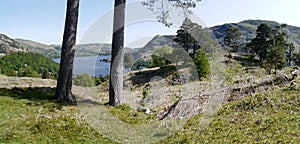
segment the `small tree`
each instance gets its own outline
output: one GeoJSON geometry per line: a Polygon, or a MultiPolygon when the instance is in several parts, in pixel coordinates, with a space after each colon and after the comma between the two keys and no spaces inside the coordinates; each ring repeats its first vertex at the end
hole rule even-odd
{"type": "Polygon", "coordinates": [[[169,54],[171,54],[173,50],[172,47],[168,46],[161,46],[163,47],[158,47],[154,48],[154,55],[155,55],[159,56],[164,57],[169,54]]]}
{"type": "Polygon", "coordinates": [[[86,73],[82,74],[80,74],[75,76],[73,79],[74,86],[75,85],[85,87],[90,87],[94,86],[94,82],[95,82],[93,78],[86,73]]]}
{"type": "Polygon", "coordinates": [[[167,46],[164,46],[160,47],[156,47],[154,50],[154,52],[152,56],[151,55],[153,63],[152,67],[159,67],[172,63],[168,60],[168,56],[172,53],[173,49],[171,47],[167,46]]]}
{"type": "Polygon", "coordinates": [[[201,49],[199,49],[196,54],[194,58],[194,63],[196,67],[198,74],[198,75],[200,79],[206,76],[210,73],[210,67],[209,62],[204,51],[201,49]]]}

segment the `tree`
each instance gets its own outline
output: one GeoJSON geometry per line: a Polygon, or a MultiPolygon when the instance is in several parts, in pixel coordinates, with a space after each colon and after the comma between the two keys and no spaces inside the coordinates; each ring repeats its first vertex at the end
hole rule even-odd
{"type": "Polygon", "coordinates": [[[226,29],[225,34],[226,36],[224,38],[224,44],[230,48],[230,50],[228,51],[233,52],[237,52],[240,47],[241,46],[239,42],[240,38],[240,36],[241,36],[238,28],[234,27],[229,27],[231,28],[226,29]]]}
{"type": "Polygon", "coordinates": [[[194,58],[194,63],[196,67],[196,69],[198,73],[199,78],[202,78],[206,76],[210,73],[210,67],[209,62],[204,51],[202,50],[204,49],[199,49],[196,54],[194,58]]]}
{"type": "Polygon", "coordinates": [[[155,14],[157,14],[158,23],[159,22],[160,22],[166,26],[169,27],[173,24],[169,20],[169,13],[171,9],[171,7],[175,8],[179,8],[182,9],[185,18],[189,17],[187,16],[191,14],[192,14],[191,8],[195,8],[196,7],[196,3],[202,1],[200,0],[145,0],[141,3],[145,6],[155,14]]]}
{"type": "Polygon", "coordinates": [[[156,47],[154,50],[154,52],[152,56],[151,55],[153,63],[152,67],[159,67],[170,64],[171,62],[167,59],[170,59],[171,54],[173,50],[172,47],[168,46],[164,46],[160,47],[156,47]]]}
{"type": "Polygon", "coordinates": [[[76,36],[78,19],[79,5],[79,0],[68,0],[67,3],[67,8],[65,21],[65,25],[63,38],[60,65],[57,83],[55,94],[55,99],[60,102],[64,102],[72,104],[76,104],[75,98],[74,100],[71,90],[72,86],[73,65],[75,50],[76,36]]]}
{"type": "MultiPolygon", "coordinates": [[[[277,74],[277,69],[280,69],[284,67],[285,59],[285,52],[287,48],[287,35],[284,33],[280,32],[284,27],[285,29],[285,25],[279,25],[281,26],[276,26],[271,32],[271,37],[268,42],[269,46],[267,50],[266,59],[266,64],[267,62],[269,67],[270,66],[275,69],[275,74],[277,74]]],[[[270,70],[270,68],[268,69],[270,70]]],[[[268,72],[270,73],[270,71],[268,72]]]]}
{"type": "Polygon", "coordinates": [[[194,57],[194,56],[196,53],[196,52],[200,47],[197,40],[194,38],[199,37],[201,29],[203,28],[196,23],[193,23],[190,19],[186,18],[183,22],[180,28],[177,32],[176,38],[173,40],[176,42],[185,49],[186,52],[191,53],[191,56],[194,57]]]}
{"type": "Polygon", "coordinates": [[[155,47],[154,49],[154,53],[152,54],[159,56],[164,57],[169,54],[171,54],[173,50],[172,47],[168,46],[163,46],[159,47],[155,47]]]}
{"type": "Polygon", "coordinates": [[[261,24],[258,28],[256,37],[247,45],[251,50],[253,52],[260,58],[260,63],[270,74],[273,67],[275,70],[275,75],[277,70],[277,69],[281,69],[284,65],[285,59],[285,51],[287,47],[287,37],[285,33],[281,32],[281,30],[286,26],[284,25],[277,26],[274,28],[272,28],[266,24],[261,24]]]}
{"type": "MultiPolygon", "coordinates": [[[[122,95],[123,87],[123,70],[124,54],[123,50],[124,44],[124,30],[125,12],[125,8],[126,0],[115,0],[114,10],[114,14],[112,46],[112,60],[110,72],[109,97],[109,105],[114,106],[120,105],[123,101],[122,95]]],[[[181,8],[187,9],[191,7],[195,7],[196,5],[194,1],[201,1],[199,0],[168,0],[166,1],[174,2],[179,5],[183,7],[181,8]]],[[[168,12],[168,10],[164,11],[163,4],[161,9],[158,10],[162,12],[162,13],[161,17],[158,17],[159,21],[168,26],[168,23],[165,18],[169,17],[168,12]]],[[[147,6],[151,9],[152,4],[153,4],[158,0],[149,0],[147,1],[142,3],[147,6]]],[[[160,1],[163,2],[164,0],[160,1]]]]}
{"type": "Polygon", "coordinates": [[[134,62],[134,60],[131,54],[129,53],[125,53],[124,56],[124,66],[126,69],[130,69],[132,66],[134,62]]]}
{"type": "Polygon", "coordinates": [[[114,106],[116,106],[122,104],[123,100],[123,68],[124,54],[123,50],[124,46],[124,33],[125,13],[125,8],[126,0],[115,0],[114,11],[113,29],[112,48],[112,58],[110,70],[109,92],[109,105],[114,106]]]}
{"type": "Polygon", "coordinates": [[[266,24],[263,23],[259,25],[256,31],[256,36],[251,42],[247,44],[247,46],[250,50],[250,51],[253,55],[257,55],[259,57],[259,61],[261,65],[264,60],[265,60],[267,52],[267,48],[269,47],[269,42],[268,42],[271,38],[271,34],[272,28],[270,27],[266,24]]]}
{"type": "Polygon", "coordinates": [[[84,73],[82,74],[76,75],[73,79],[74,85],[85,87],[90,87],[94,86],[95,80],[95,79],[90,76],[86,73],[84,73]]]}

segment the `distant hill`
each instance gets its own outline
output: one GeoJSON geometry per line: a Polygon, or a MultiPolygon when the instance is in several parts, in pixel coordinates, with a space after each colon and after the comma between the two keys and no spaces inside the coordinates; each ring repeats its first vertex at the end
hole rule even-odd
{"type": "MultiPolygon", "coordinates": [[[[39,53],[45,55],[49,57],[60,57],[61,45],[49,45],[43,44],[36,42],[28,40],[18,39],[15,40],[25,47],[29,49],[29,51],[36,52],[34,53],[39,53]]],[[[76,45],[76,49],[75,54],[77,56],[89,56],[101,54],[110,54],[111,48],[111,44],[100,44],[97,43],[93,44],[82,44],[76,45]]]]}
{"type": "MultiPolygon", "coordinates": [[[[49,57],[60,57],[61,45],[48,45],[28,40],[18,39],[12,39],[7,36],[0,34],[0,55],[1,55],[17,51],[30,51],[48,56],[49,57]]],[[[255,37],[257,28],[261,23],[265,23],[273,27],[280,25],[279,23],[274,21],[256,20],[245,20],[238,23],[228,23],[221,25],[214,26],[209,28],[205,28],[208,32],[212,34],[211,38],[215,40],[223,46],[223,40],[225,36],[225,30],[230,27],[239,27],[241,35],[242,38],[240,43],[245,44],[249,42],[255,37]]],[[[134,58],[138,58],[151,55],[153,53],[153,49],[156,47],[167,45],[171,46],[178,45],[172,40],[176,37],[173,35],[156,35],[153,39],[148,42],[144,47],[135,49],[125,48],[125,53],[132,53],[134,58]]],[[[102,44],[97,43],[93,44],[81,44],[77,45],[75,56],[88,56],[102,54],[111,54],[111,44],[102,44]]],[[[296,47],[295,51],[298,51],[300,46],[300,28],[295,26],[287,25],[287,32],[289,35],[289,41],[294,43],[295,47],[296,47]]],[[[202,41],[207,41],[206,39],[202,41]]]]}
{"type": "Polygon", "coordinates": [[[3,55],[8,54],[13,52],[22,51],[27,51],[29,50],[17,41],[8,37],[8,36],[1,34],[0,35],[0,56],[3,55]]]}
{"type": "MultiPolygon", "coordinates": [[[[61,45],[48,45],[33,41],[29,40],[21,39],[13,39],[3,34],[0,34],[0,56],[3,55],[18,51],[33,51],[31,52],[42,54],[46,56],[51,58],[60,57],[61,47],[61,45]]],[[[104,55],[108,54],[107,55],[111,54],[111,44],[101,43],[93,43],[89,44],[80,44],[76,45],[75,57],[76,56],[92,56],[101,54],[104,55]]],[[[127,47],[125,47],[124,51],[127,52],[131,52],[135,50],[133,50],[127,47]]]]}
{"type": "MultiPolygon", "coordinates": [[[[241,37],[242,37],[241,42],[243,44],[245,44],[249,42],[255,37],[257,28],[260,24],[265,23],[272,27],[274,27],[280,25],[280,23],[274,21],[258,20],[245,20],[238,23],[230,23],[216,26],[209,28],[213,33],[215,37],[219,43],[223,44],[223,40],[225,36],[225,30],[230,27],[236,27],[240,29],[241,37]]],[[[295,26],[287,25],[286,30],[288,31],[286,31],[289,35],[289,41],[292,42],[293,42],[297,49],[298,51],[300,44],[300,28],[295,26]]]]}
{"type": "Polygon", "coordinates": [[[59,57],[60,55],[60,46],[50,45],[48,45],[36,42],[29,40],[19,39],[15,39],[15,41],[16,41],[22,45],[24,47],[28,48],[30,52],[31,50],[32,52],[42,54],[49,57],[59,57]]]}
{"type": "MultiPolygon", "coordinates": [[[[280,23],[274,21],[258,20],[245,20],[238,23],[229,23],[221,25],[214,26],[209,28],[205,28],[206,31],[211,34],[211,38],[212,40],[216,40],[219,44],[223,45],[223,40],[225,36],[225,30],[230,27],[238,27],[240,30],[241,35],[241,39],[240,43],[244,45],[252,40],[256,35],[256,30],[258,26],[262,23],[265,23],[272,27],[274,27],[280,25],[280,23]]],[[[148,42],[143,48],[140,48],[131,54],[136,58],[140,58],[144,56],[148,56],[152,54],[153,53],[153,49],[156,47],[167,45],[172,46],[177,44],[172,40],[175,38],[175,35],[156,35],[153,39],[148,42]]],[[[295,26],[287,25],[287,32],[289,35],[289,41],[293,43],[294,43],[295,47],[296,47],[295,51],[298,51],[300,46],[300,28],[295,26]]],[[[207,39],[202,41],[207,42],[208,39],[207,39]]]]}
{"type": "Polygon", "coordinates": [[[176,37],[173,35],[157,35],[151,39],[143,48],[139,48],[134,52],[132,54],[134,58],[139,58],[144,56],[148,56],[152,54],[155,47],[166,46],[164,45],[173,46],[178,44],[172,40],[176,37]]]}

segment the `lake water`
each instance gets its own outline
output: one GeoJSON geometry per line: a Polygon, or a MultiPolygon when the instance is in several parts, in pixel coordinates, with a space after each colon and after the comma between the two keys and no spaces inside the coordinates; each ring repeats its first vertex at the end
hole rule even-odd
{"type": "MultiPolygon", "coordinates": [[[[105,76],[108,74],[109,74],[110,68],[110,63],[108,62],[100,62],[100,60],[106,58],[110,58],[111,56],[109,55],[107,56],[95,56],[79,57],[75,57],[74,62],[74,67],[73,72],[74,74],[78,74],[87,73],[92,76],[96,76],[99,77],[100,75],[105,76]]],[[[61,59],[57,58],[52,60],[56,61],[55,62],[59,63],[61,59]]]]}

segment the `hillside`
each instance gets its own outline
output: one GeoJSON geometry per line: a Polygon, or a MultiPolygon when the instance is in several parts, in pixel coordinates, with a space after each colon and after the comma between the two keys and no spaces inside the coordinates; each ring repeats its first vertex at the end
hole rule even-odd
{"type": "MultiPolygon", "coordinates": [[[[48,45],[32,41],[28,40],[18,39],[15,40],[25,47],[29,49],[29,51],[36,52],[34,53],[39,53],[45,55],[49,57],[60,57],[61,45],[48,45]]],[[[110,52],[111,44],[101,44],[95,43],[97,44],[80,44],[76,45],[76,49],[75,54],[77,56],[88,56],[102,54],[110,54],[110,52]]]]}
{"type": "MultiPolygon", "coordinates": [[[[60,53],[61,45],[48,45],[28,40],[20,39],[12,39],[5,35],[0,34],[0,53],[5,54],[17,51],[30,51],[48,56],[49,57],[59,57],[60,53]]],[[[245,44],[255,37],[257,28],[261,23],[265,23],[273,27],[281,24],[274,21],[256,20],[245,20],[238,23],[229,23],[208,28],[204,29],[207,31],[212,33],[211,39],[218,41],[222,46],[223,42],[223,38],[225,37],[225,30],[230,27],[239,27],[241,35],[242,38],[240,43],[245,44]]],[[[176,37],[173,35],[156,35],[153,39],[148,42],[144,47],[135,49],[125,48],[125,53],[130,52],[136,59],[141,57],[150,55],[155,47],[167,45],[173,46],[177,44],[172,40],[176,37]]],[[[111,44],[102,44],[96,43],[94,44],[81,44],[77,45],[76,50],[76,56],[87,56],[101,54],[111,54],[111,44]]],[[[289,41],[294,43],[295,47],[296,47],[295,51],[298,51],[300,44],[300,28],[295,26],[287,25],[287,32],[289,35],[289,41]]]]}
{"type": "Polygon", "coordinates": [[[1,34],[0,35],[0,56],[6,54],[19,51],[27,51],[29,50],[17,41],[8,37],[8,36],[1,34]]]}
{"type": "MultiPolygon", "coordinates": [[[[60,57],[61,45],[48,45],[33,41],[29,40],[21,39],[13,39],[3,34],[0,34],[0,56],[3,55],[18,51],[30,51],[36,53],[42,54],[51,58],[60,57]]],[[[101,54],[110,54],[111,52],[111,44],[106,44],[97,43],[93,44],[80,44],[76,45],[76,50],[75,55],[78,56],[89,56],[101,54]]],[[[125,51],[130,51],[130,49],[125,47],[125,51]]]]}
{"type": "MultiPolygon", "coordinates": [[[[221,25],[215,26],[209,28],[205,28],[206,31],[211,34],[211,39],[208,39],[200,40],[205,42],[209,41],[211,41],[207,43],[211,43],[214,40],[222,45],[223,45],[223,40],[225,36],[225,30],[230,27],[237,27],[240,29],[241,37],[241,44],[244,45],[249,42],[255,37],[257,28],[261,23],[265,23],[273,27],[280,25],[278,22],[261,20],[245,20],[238,23],[229,23],[221,25]]],[[[177,44],[172,40],[176,37],[173,35],[156,35],[153,39],[148,42],[144,47],[139,49],[131,54],[136,58],[141,58],[142,56],[146,56],[152,54],[155,47],[161,46],[168,45],[172,46],[177,44]]],[[[295,47],[296,47],[295,51],[298,51],[300,46],[300,28],[295,26],[287,25],[287,32],[289,35],[289,41],[294,43],[295,47]]]]}
{"type": "MultiPolygon", "coordinates": [[[[235,86],[249,83],[249,85],[256,84],[255,90],[234,100],[227,99],[215,115],[209,125],[205,126],[201,121],[206,116],[200,113],[190,117],[180,129],[173,131],[171,136],[158,142],[152,139],[164,136],[164,126],[173,126],[156,119],[155,115],[158,111],[159,107],[166,107],[162,103],[172,104],[172,102],[178,99],[177,95],[181,85],[187,88],[196,83],[190,83],[179,85],[168,85],[163,81],[170,82],[170,76],[175,73],[164,73],[157,71],[150,72],[153,74],[164,77],[158,81],[149,78],[149,71],[142,71],[130,74],[126,79],[125,84],[131,95],[127,95],[131,104],[142,99],[145,105],[152,104],[151,114],[147,115],[134,107],[130,107],[123,105],[114,108],[101,104],[107,102],[107,88],[108,84],[104,83],[97,87],[97,92],[93,92],[95,87],[87,88],[74,86],[72,91],[78,99],[79,106],[71,106],[59,104],[53,101],[54,89],[56,81],[31,78],[0,77],[0,102],[2,102],[0,116],[0,142],[5,143],[110,143],[116,142],[125,143],[221,143],[298,143],[300,134],[298,129],[299,123],[299,105],[300,77],[290,82],[282,82],[268,83],[269,79],[274,77],[258,72],[260,70],[251,71],[247,70],[243,71],[239,68],[235,67],[241,70],[239,73],[232,71],[234,75],[238,75],[231,83],[235,86]],[[155,122],[163,122],[163,128],[151,129],[151,125],[155,122]],[[117,125],[115,119],[109,120],[110,116],[116,118],[122,122],[117,125]],[[166,88],[166,91],[160,91],[156,88],[166,88]],[[111,113],[105,117],[103,111],[111,113]],[[139,128],[145,124],[146,130],[139,128]],[[153,88],[157,92],[150,93],[153,88]],[[139,131],[125,131],[134,129],[139,131]],[[104,133],[99,129],[104,128],[104,133]],[[150,131],[152,135],[147,135],[150,131]],[[162,85],[167,87],[158,87],[162,85]]],[[[177,106],[171,111],[170,116],[175,113],[177,108],[183,108],[199,107],[191,103],[186,107],[179,106],[185,102],[206,102],[199,98],[207,96],[201,94],[201,88],[195,93],[185,93],[194,96],[189,99],[181,100],[177,106]]],[[[244,90],[238,90],[234,93],[232,93],[226,98],[231,98],[244,90]]],[[[235,68],[233,64],[231,68],[235,68]]]]}
{"type": "MultiPolygon", "coordinates": [[[[280,25],[280,23],[274,21],[256,20],[245,20],[238,23],[230,23],[216,26],[208,28],[213,32],[213,33],[217,41],[223,44],[223,39],[225,36],[225,30],[230,27],[236,27],[240,29],[241,37],[241,43],[244,44],[251,41],[255,36],[257,27],[262,23],[265,23],[272,27],[274,27],[280,25]]],[[[288,34],[289,34],[289,40],[294,43],[297,51],[300,44],[300,28],[295,26],[287,25],[286,29],[288,34]]]]}
{"type": "Polygon", "coordinates": [[[17,39],[14,40],[16,41],[22,45],[24,47],[28,48],[30,52],[31,50],[32,52],[42,54],[49,57],[58,57],[59,55],[60,46],[48,45],[47,45],[40,43],[29,40],[17,39]]]}
{"type": "Polygon", "coordinates": [[[136,51],[132,53],[133,57],[135,58],[139,58],[143,56],[147,56],[153,53],[154,48],[157,47],[166,45],[173,46],[178,44],[172,40],[176,37],[172,35],[157,35],[151,39],[143,48],[140,48],[136,51]]]}

